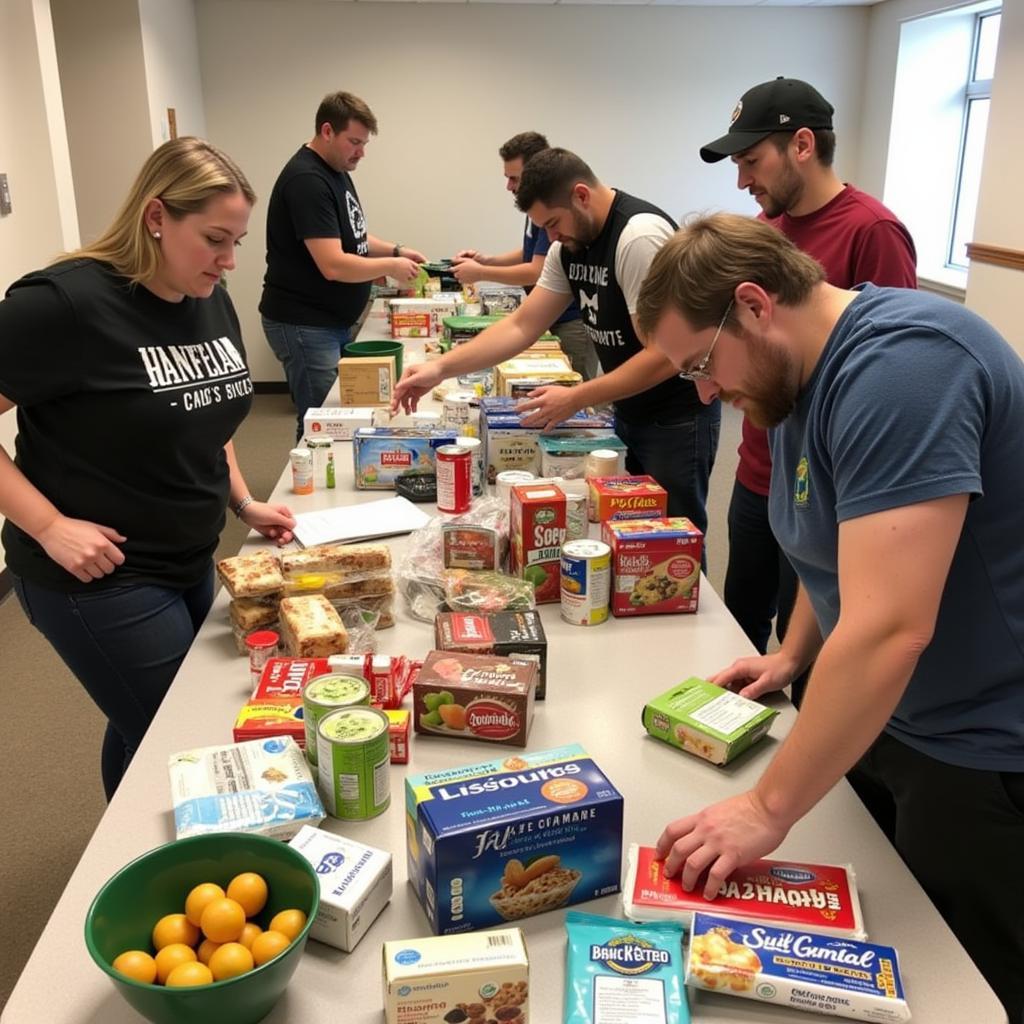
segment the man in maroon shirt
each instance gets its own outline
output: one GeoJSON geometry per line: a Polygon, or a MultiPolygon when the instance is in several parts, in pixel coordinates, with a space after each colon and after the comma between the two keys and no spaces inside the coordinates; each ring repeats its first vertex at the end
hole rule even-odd
{"type": "MultiPolygon", "coordinates": [[[[882,203],[839,179],[832,166],[835,147],[831,105],[807,82],[782,77],[755,86],[743,94],[733,113],[728,133],[699,150],[703,161],[713,163],[730,156],[738,169],[737,188],[748,190],[762,209],[761,216],[824,266],[829,284],[847,289],[867,281],[882,286],[916,288],[916,252],[906,227],[882,203]]],[[[766,432],[744,418],[737,473],[728,515],[730,551],[723,600],[759,652],[765,653],[776,611],[778,637],[783,637],[796,594],[796,576],[776,543],[768,521],[767,501],[771,464],[766,432]]],[[[804,679],[793,684],[794,702],[800,703],[804,679]]]]}

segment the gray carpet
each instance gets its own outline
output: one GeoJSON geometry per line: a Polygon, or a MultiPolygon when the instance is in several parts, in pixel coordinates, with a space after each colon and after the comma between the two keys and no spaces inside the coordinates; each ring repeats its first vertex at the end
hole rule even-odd
{"type": "MultiPolygon", "coordinates": [[[[0,882],[4,920],[17,924],[8,930],[0,966],[0,1007],[4,1004],[105,807],[99,772],[99,755],[104,719],[44,640],[27,622],[13,595],[0,604],[0,622],[7,711],[4,726],[5,762],[16,771],[9,784],[0,788],[0,819],[5,823],[0,882]]],[[[265,499],[276,482],[293,439],[294,413],[287,395],[261,395],[235,440],[240,463],[253,495],[265,499]]],[[[723,409],[722,434],[709,502],[710,524],[708,550],[711,583],[720,593],[726,562],[726,513],[735,470],[741,417],[733,409],[723,409]]],[[[235,553],[246,535],[245,527],[230,517],[218,551],[218,558],[235,553]]]]}

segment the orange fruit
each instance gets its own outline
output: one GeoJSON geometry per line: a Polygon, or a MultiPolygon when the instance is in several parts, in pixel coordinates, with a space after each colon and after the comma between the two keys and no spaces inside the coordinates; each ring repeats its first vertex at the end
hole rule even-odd
{"type": "Polygon", "coordinates": [[[285,909],[274,915],[267,929],[283,933],[291,942],[300,934],[306,924],[307,916],[303,911],[296,909],[285,909]]]}
{"type": "Polygon", "coordinates": [[[268,887],[262,876],[253,872],[245,872],[234,877],[229,884],[226,893],[227,897],[236,900],[243,908],[247,917],[251,918],[260,912],[265,906],[268,896],[268,887]]]}
{"type": "Polygon", "coordinates": [[[250,921],[245,924],[241,935],[238,940],[239,943],[249,949],[251,949],[252,943],[257,936],[262,933],[263,929],[258,924],[250,921]]]}
{"type": "Polygon", "coordinates": [[[179,943],[173,943],[162,948],[155,957],[156,973],[157,981],[161,984],[165,984],[167,978],[173,969],[183,963],[196,960],[196,953],[190,946],[179,943]]]}
{"type": "Polygon", "coordinates": [[[185,904],[185,913],[188,921],[198,928],[201,922],[201,915],[207,904],[213,900],[225,897],[225,892],[220,886],[213,883],[201,883],[193,888],[188,894],[185,904]]]}
{"type": "Polygon", "coordinates": [[[200,963],[208,965],[211,956],[221,944],[213,941],[207,938],[200,943],[197,950],[197,958],[200,963]]]}
{"type": "Polygon", "coordinates": [[[182,962],[172,970],[168,976],[165,983],[167,987],[180,987],[206,985],[212,983],[213,976],[209,967],[197,961],[182,962]]]}
{"type": "Polygon", "coordinates": [[[148,953],[138,950],[129,950],[120,954],[112,963],[113,968],[121,974],[133,980],[146,984],[152,984],[156,977],[157,970],[155,960],[148,953]]]}
{"type": "Polygon", "coordinates": [[[235,942],[229,942],[220,946],[210,958],[209,967],[214,979],[218,981],[225,980],[251,971],[254,966],[254,958],[248,949],[239,943],[235,942]]]}
{"type": "Polygon", "coordinates": [[[201,918],[201,926],[203,934],[214,942],[223,943],[236,941],[240,936],[245,924],[245,912],[241,905],[232,899],[225,897],[211,900],[204,909],[201,918]]]}
{"type": "Polygon", "coordinates": [[[253,960],[256,966],[260,966],[281,954],[290,946],[291,941],[287,935],[277,931],[268,930],[263,932],[253,940],[251,951],[253,960]]]}
{"type": "Polygon", "coordinates": [[[167,914],[157,922],[152,931],[152,942],[157,951],[171,944],[183,944],[189,946],[195,945],[199,940],[199,929],[188,920],[185,914],[181,913],[167,914]]]}

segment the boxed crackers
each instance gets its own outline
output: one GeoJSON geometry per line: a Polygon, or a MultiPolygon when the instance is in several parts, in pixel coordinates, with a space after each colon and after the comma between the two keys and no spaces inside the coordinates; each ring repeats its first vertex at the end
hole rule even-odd
{"type": "Polygon", "coordinates": [[[511,491],[509,572],[534,584],[536,604],[560,602],[561,547],[566,538],[567,518],[567,504],[565,491],[553,484],[540,483],[513,487],[511,491]]]}
{"type": "Polygon", "coordinates": [[[350,441],[355,430],[363,426],[371,426],[373,421],[373,407],[342,408],[338,407],[311,408],[306,411],[303,423],[304,437],[327,437],[334,441],[350,441]]]}
{"type": "Polygon", "coordinates": [[[546,692],[547,642],[540,616],[536,611],[503,611],[486,614],[471,612],[442,612],[435,617],[435,644],[438,650],[483,654],[494,654],[519,660],[536,662],[538,669],[536,700],[544,700],[546,692]]]}
{"type": "Polygon", "coordinates": [[[408,877],[435,933],[459,932],[511,921],[620,891],[623,797],[581,746],[576,744],[545,751],[524,753],[494,761],[406,777],[408,877]]]}
{"type": "Polygon", "coordinates": [[[363,427],[356,430],[352,438],[355,482],[356,489],[394,489],[396,477],[412,473],[434,474],[436,463],[435,451],[437,447],[455,443],[458,433],[453,429],[428,429],[384,427],[363,427]]]}
{"type": "Polygon", "coordinates": [[[525,747],[533,716],[538,667],[536,663],[489,655],[477,655],[435,650],[429,653],[413,685],[414,730],[419,733],[493,742],[525,747]]]}
{"type": "Polygon", "coordinates": [[[862,940],[866,937],[854,872],[849,865],[826,865],[767,859],[756,860],[733,870],[712,901],[704,898],[702,886],[688,892],[682,888],[679,876],[666,878],[655,848],[633,844],[629,849],[627,874],[623,894],[623,908],[627,917],[637,921],[680,920],[689,930],[694,912],[722,914],[788,927],[805,928],[830,935],[862,940]]]}
{"type": "Polygon", "coordinates": [[[236,743],[263,738],[290,736],[303,750],[305,746],[305,733],[302,700],[291,697],[287,697],[275,700],[253,700],[242,706],[235,721],[233,729],[233,738],[236,743]]]}
{"type": "Polygon", "coordinates": [[[643,725],[650,735],[680,749],[694,754],[717,765],[724,765],[767,735],[777,711],[700,678],[691,677],[646,704],[642,713],[643,725]]]}
{"type": "Polygon", "coordinates": [[[687,518],[675,518],[606,521],[602,528],[603,539],[611,548],[612,577],[611,611],[616,617],[654,614],[694,613],[698,610],[703,535],[687,518]]]}
{"type": "Polygon", "coordinates": [[[460,1021],[481,1023],[499,1021],[503,1024],[529,1024],[529,962],[521,929],[511,928],[480,933],[386,941],[383,946],[383,969],[385,1024],[449,1024],[460,1021]]]}
{"type": "Polygon", "coordinates": [[[343,406],[358,407],[390,406],[393,389],[397,379],[395,356],[367,356],[362,357],[344,357],[339,360],[338,370],[340,401],[343,406]]]}
{"type": "Polygon", "coordinates": [[[761,923],[702,913],[694,914],[685,978],[687,986],[808,1011],[857,1020],[896,1023],[910,1020],[895,948],[797,929],[774,927],[761,923]]]}
{"type": "Polygon", "coordinates": [[[614,519],[651,519],[667,516],[667,493],[650,474],[633,476],[615,476],[593,477],[589,479],[589,512],[591,522],[603,522],[614,519]]]}

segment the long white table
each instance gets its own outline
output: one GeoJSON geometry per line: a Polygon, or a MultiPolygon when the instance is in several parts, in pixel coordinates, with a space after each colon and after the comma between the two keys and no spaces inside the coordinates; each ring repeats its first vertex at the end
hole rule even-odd
{"type": "MultiPolygon", "coordinates": [[[[781,712],[767,741],[723,770],[646,737],[639,718],[644,702],[689,675],[708,675],[752,648],[707,581],[702,579],[700,612],[694,616],[656,616],[611,621],[593,628],[574,627],[560,620],[557,604],[541,607],[549,644],[548,697],[539,704],[529,739],[531,751],[579,741],[625,796],[624,842],[653,843],[667,821],[752,786],[794,721],[795,711],[781,695],[774,700],[781,712]]],[[[250,692],[248,665],[235,649],[227,616],[227,596],[221,592],[142,745],[76,868],[4,1010],[2,1024],[136,1024],[142,1019],[124,1002],[86,952],[82,931],[88,904],[106,880],[132,858],[175,837],[166,765],[169,754],[186,748],[230,742],[233,719],[250,692]]],[[[913,1019],[920,1024],[1006,1024],[1004,1010],[927,897],[844,781],[792,830],[777,855],[805,861],[852,863],[856,869],[867,929],[872,940],[897,947],[913,1019]]],[[[323,827],[393,852],[396,882],[391,903],[351,955],[311,940],[286,994],[266,1019],[270,1022],[381,1024],[381,944],[384,940],[430,934],[426,920],[406,879],[403,781],[406,774],[489,760],[495,751],[484,743],[414,736],[409,766],[392,766],[392,807],[378,819],[349,824],[328,818],[323,827]]],[[[522,921],[531,959],[531,1020],[538,1024],[561,1021],[565,935],[563,910],[522,921]]],[[[727,996],[690,992],[693,1019],[704,1024],[833,1020],[727,996]]],[[[290,476],[286,470],[273,497],[301,512],[388,495],[353,490],[348,448],[340,447],[338,489],[301,497],[290,494],[290,476]]],[[[431,646],[432,629],[398,606],[396,627],[379,633],[380,652],[422,657],[431,646]]],[[[582,905],[588,911],[621,917],[620,897],[611,895],[582,905]]],[[[370,317],[362,336],[381,336],[379,318],[370,317]]],[[[400,538],[390,541],[397,562],[408,540],[400,538]]],[[[252,538],[242,550],[259,546],[252,538]]]]}

